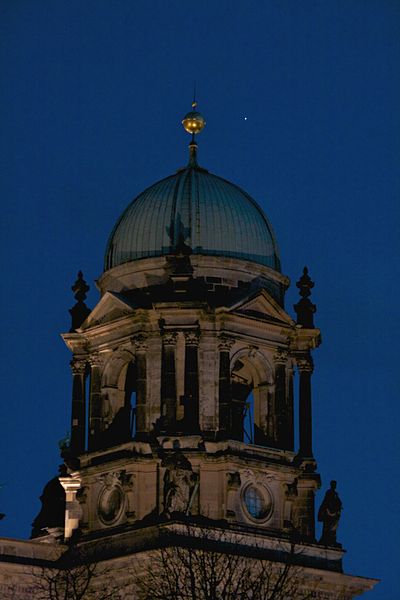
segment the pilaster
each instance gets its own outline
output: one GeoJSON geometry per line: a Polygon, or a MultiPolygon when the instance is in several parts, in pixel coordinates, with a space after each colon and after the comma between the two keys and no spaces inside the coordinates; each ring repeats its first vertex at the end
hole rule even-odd
{"type": "Polygon", "coordinates": [[[287,377],[286,373],[288,358],[288,350],[279,348],[275,353],[274,357],[275,371],[275,393],[274,412],[275,434],[276,446],[282,449],[289,450],[293,449],[293,440],[291,439],[291,434],[288,410],[288,402],[287,377]]]}
{"type": "Polygon", "coordinates": [[[137,440],[146,438],[149,428],[148,421],[147,398],[147,352],[148,348],[147,339],[144,335],[138,335],[132,339],[132,343],[135,350],[136,362],[136,435],[137,440]]]}
{"type": "Polygon", "coordinates": [[[77,493],[81,486],[81,482],[80,478],[60,477],[59,480],[65,491],[66,495],[65,525],[65,530],[64,537],[66,541],[71,538],[74,531],[78,529],[82,512],[79,501],[77,499],[77,493]]]}
{"type": "Polygon", "coordinates": [[[85,384],[87,365],[86,360],[78,359],[74,358],[70,363],[73,377],[72,392],[71,430],[70,451],[72,455],[78,455],[85,451],[86,408],[86,403],[85,384]]]}
{"type": "Polygon", "coordinates": [[[98,353],[90,355],[89,362],[91,367],[90,376],[90,388],[89,411],[89,436],[88,447],[89,451],[96,450],[100,442],[100,436],[102,429],[103,411],[101,393],[101,376],[103,363],[103,359],[98,353]]]}
{"type": "Polygon", "coordinates": [[[177,331],[163,331],[162,336],[162,354],[161,377],[161,421],[162,419],[161,429],[168,431],[175,425],[176,419],[176,384],[175,361],[175,354],[177,335],[177,331]]]}
{"type": "Polygon", "coordinates": [[[231,386],[230,363],[230,351],[234,343],[234,340],[223,334],[218,337],[219,363],[219,435],[222,439],[228,437],[229,437],[231,421],[231,386]]]}

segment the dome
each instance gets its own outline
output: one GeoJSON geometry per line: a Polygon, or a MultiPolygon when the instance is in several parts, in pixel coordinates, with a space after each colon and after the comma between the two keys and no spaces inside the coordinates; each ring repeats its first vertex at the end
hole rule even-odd
{"type": "Polygon", "coordinates": [[[277,245],[271,226],[261,208],[247,193],[237,186],[201,168],[192,160],[187,167],[147,188],[128,206],[114,227],[108,242],[105,258],[105,271],[122,264],[144,258],[168,255],[183,247],[194,254],[230,257],[255,262],[280,272],[280,263],[277,245]]]}

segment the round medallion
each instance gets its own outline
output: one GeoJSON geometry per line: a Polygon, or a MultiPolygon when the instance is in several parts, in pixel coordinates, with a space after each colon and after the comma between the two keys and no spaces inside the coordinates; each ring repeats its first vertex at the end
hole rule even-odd
{"type": "Polygon", "coordinates": [[[117,485],[104,488],[99,498],[98,511],[100,519],[107,525],[111,524],[118,520],[123,510],[124,504],[124,494],[122,488],[117,485]]]}
{"type": "Polygon", "coordinates": [[[248,517],[254,521],[259,522],[266,521],[270,516],[272,512],[272,498],[268,489],[263,485],[250,483],[243,489],[242,496],[242,500],[245,511],[248,517]]]}

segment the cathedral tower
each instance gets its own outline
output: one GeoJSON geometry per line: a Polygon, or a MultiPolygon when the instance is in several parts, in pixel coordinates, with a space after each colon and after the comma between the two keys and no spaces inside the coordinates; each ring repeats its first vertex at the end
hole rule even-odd
{"type": "MultiPolygon", "coordinates": [[[[340,506],[335,523],[324,522],[326,537],[318,543],[315,530],[315,491],[321,486],[312,447],[312,353],[320,343],[320,332],[314,325],[315,306],[309,298],[313,285],[306,267],[297,284],[301,295],[293,317],[285,310],[284,297],[290,281],[281,271],[278,246],[270,223],[257,203],[241,188],[198,165],[196,136],[206,123],[194,105],[182,122],[191,135],[188,165],[146,189],[128,206],[112,230],[105,254],[104,271],[97,282],[100,293],[99,303],[90,311],[84,302],[88,288],[81,273],[73,289],[77,302],[71,311],[72,327],[63,337],[72,354],[72,413],[70,442],[62,448],[66,467],[59,480],[66,494],[65,521],[61,530],[48,525],[45,514],[36,524],[35,539],[50,542],[54,540],[90,551],[101,539],[107,546],[107,559],[123,563],[161,545],[164,536],[173,529],[179,538],[179,525],[191,524],[182,534],[188,544],[204,526],[209,531],[226,531],[243,554],[261,553],[279,564],[296,548],[296,559],[319,598],[351,598],[372,587],[374,581],[346,575],[342,572],[343,550],[335,535],[340,506]]],[[[327,502],[338,497],[333,488],[327,502]]]]}

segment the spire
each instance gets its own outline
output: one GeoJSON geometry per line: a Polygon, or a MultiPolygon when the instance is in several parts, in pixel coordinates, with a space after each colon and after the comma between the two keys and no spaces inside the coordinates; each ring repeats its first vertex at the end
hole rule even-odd
{"type": "Polygon", "coordinates": [[[311,290],[314,286],[314,283],[308,275],[308,268],[304,267],[302,275],[295,285],[299,288],[299,292],[301,299],[297,304],[293,305],[297,315],[297,324],[307,328],[314,328],[313,315],[316,311],[316,305],[312,303],[309,297],[311,294],[311,290]]]}
{"type": "Polygon", "coordinates": [[[186,114],[182,122],[184,129],[193,136],[189,145],[189,161],[188,165],[191,167],[198,167],[197,158],[197,150],[198,146],[195,140],[195,135],[199,133],[204,129],[206,122],[204,118],[201,113],[196,110],[197,106],[196,95],[196,84],[194,88],[194,93],[192,105],[192,110],[186,114]]]}
{"type": "Polygon", "coordinates": [[[79,270],[77,279],[71,288],[74,293],[74,296],[77,302],[69,311],[71,315],[72,320],[70,332],[71,333],[75,332],[80,326],[87,317],[91,311],[86,305],[84,301],[86,298],[86,293],[90,288],[87,284],[83,277],[83,272],[79,270]]]}

